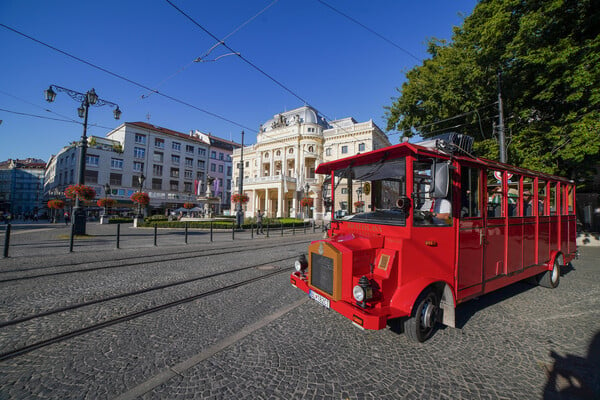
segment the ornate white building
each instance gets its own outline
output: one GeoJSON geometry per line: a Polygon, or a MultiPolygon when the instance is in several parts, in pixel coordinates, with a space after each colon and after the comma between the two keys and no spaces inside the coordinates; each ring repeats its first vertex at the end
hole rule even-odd
{"type": "MultiPolygon", "coordinates": [[[[323,176],[315,174],[316,167],[321,163],[369,151],[390,145],[388,138],[380,128],[371,120],[360,123],[351,118],[328,122],[312,107],[304,106],[293,110],[278,114],[261,126],[254,145],[243,148],[243,192],[251,199],[244,206],[245,217],[253,217],[259,209],[269,217],[290,217],[323,219],[325,212],[322,196],[323,176]],[[312,198],[312,207],[302,207],[300,203],[303,198],[312,198]]],[[[232,189],[233,194],[238,192],[242,151],[238,149],[233,152],[234,177],[235,185],[232,189]]]]}

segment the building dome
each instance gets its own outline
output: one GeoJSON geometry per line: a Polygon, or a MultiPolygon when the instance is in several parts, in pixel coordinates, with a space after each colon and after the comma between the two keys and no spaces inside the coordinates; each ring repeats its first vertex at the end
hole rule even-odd
{"type": "Polygon", "coordinates": [[[271,119],[267,121],[262,125],[261,124],[260,132],[266,132],[283,127],[299,124],[319,124],[323,129],[327,129],[329,127],[324,118],[318,115],[318,111],[311,107],[307,106],[303,106],[303,107],[277,114],[271,119]]]}

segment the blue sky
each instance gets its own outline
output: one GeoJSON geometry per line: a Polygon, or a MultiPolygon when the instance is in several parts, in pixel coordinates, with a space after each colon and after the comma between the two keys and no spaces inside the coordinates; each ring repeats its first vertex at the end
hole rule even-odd
{"type": "MultiPolygon", "coordinates": [[[[385,130],[385,106],[389,106],[405,78],[405,73],[426,58],[426,43],[429,38],[451,39],[453,26],[460,26],[476,5],[476,1],[338,0],[229,0],[212,1],[170,0],[198,24],[220,39],[239,29],[224,41],[228,46],[272,78],[266,76],[235,55],[223,57],[211,62],[193,62],[216,43],[214,39],[165,0],[140,1],[2,0],[0,6],[0,44],[3,56],[0,68],[0,159],[34,157],[47,160],[65,145],[80,138],[83,129],[76,111],[79,104],[64,93],[58,93],[55,103],[46,103],[42,92],[53,84],[81,92],[94,88],[101,98],[118,104],[123,113],[120,121],[114,121],[110,107],[90,107],[88,135],[102,136],[123,122],[148,121],[153,124],[186,133],[195,129],[239,142],[242,129],[246,131],[245,144],[255,143],[258,127],[279,112],[302,106],[305,101],[330,120],[352,116],[359,121],[372,120],[385,130]],[[5,26],[136,83],[156,90],[179,101],[174,101],[76,60],[10,30],[5,26]],[[356,20],[394,43],[389,43],[326,6],[323,2],[356,20]],[[207,114],[199,109],[218,115],[232,122],[207,114]]],[[[221,46],[214,49],[206,59],[210,60],[231,52],[221,46]]],[[[398,135],[390,135],[392,143],[398,142],[398,135]]]]}

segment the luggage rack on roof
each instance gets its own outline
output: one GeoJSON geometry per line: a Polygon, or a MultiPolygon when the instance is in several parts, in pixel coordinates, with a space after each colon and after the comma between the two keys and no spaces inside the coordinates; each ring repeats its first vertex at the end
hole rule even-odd
{"type": "Polygon", "coordinates": [[[428,148],[434,148],[449,154],[463,154],[472,157],[473,137],[455,132],[449,132],[431,138],[427,140],[415,144],[428,148]]]}

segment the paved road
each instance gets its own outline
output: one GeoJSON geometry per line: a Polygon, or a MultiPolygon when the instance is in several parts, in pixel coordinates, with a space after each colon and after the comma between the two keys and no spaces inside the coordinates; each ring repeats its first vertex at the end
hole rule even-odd
{"type": "MultiPolygon", "coordinates": [[[[392,327],[381,331],[360,331],[338,314],[326,310],[289,285],[290,262],[317,234],[252,239],[242,236],[234,241],[224,234],[217,242],[199,241],[185,246],[172,235],[173,242],[163,246],[140,246],[148,237],[139,237],[139,248],[114,249],[110,243],[87,245],[96,252],[52,253],[31,257],[16,255],[0,261],[0,354],[33,345],[32,349],[0,362],[0,399],[48,398],[57,399],[191,399],[196,398],[219,399],[396,399],[400,398],[485,399],[525,399],[600,398],[600,286],[599,271],[600,247],[582,247],[580,259],[573,262],[573,268],[564,272],[558,289],[551,290],[519,283],[460,306],[456,313],[461,329],[442,328],[425,344],[414,344],[392,327]],[[73,334],[64,340],[34,348],[62,334],[73,334]],[[20,318],[22,322],[6,325],[20,318]]],[[[49,228],[30,240],[50,241],[57,232],[49,228]]]]}

